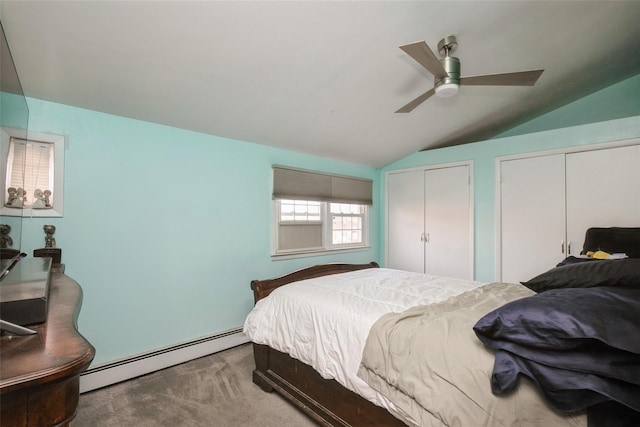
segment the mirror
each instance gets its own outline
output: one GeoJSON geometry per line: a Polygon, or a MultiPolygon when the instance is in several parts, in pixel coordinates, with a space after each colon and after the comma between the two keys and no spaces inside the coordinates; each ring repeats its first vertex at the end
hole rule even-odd
{"type": "MultiPolygon", "coordinates": [[[[0,21],[1,38],[0,65],[0,132],[1,136],[0,149],[0,159],[6,159],[9,148],[9,141],[12,136],[18,138],[27,139],[29,112],[27,104],[17,72],[3,28],[0,21]]],[[[0,190],[2,194],[0,208],[0,256],[1,260],[0,267],[0,281],[19,258],[21,253],[22,217],[22,208],[5,206],[7,198],[8,191],[5,187],[7,172],[7,166],[6,161],[0,161],[0,190]]],[[[11,171],[15,174],[21,171],[11,171]]]]}

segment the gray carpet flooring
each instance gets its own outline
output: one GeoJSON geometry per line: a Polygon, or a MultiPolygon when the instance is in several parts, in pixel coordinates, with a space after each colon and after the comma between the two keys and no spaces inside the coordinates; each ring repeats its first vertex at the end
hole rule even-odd
{"type": "Polygon", "coordinates": [[[72,423],[72,427],[154,427],[158,426],[267,427],[295,426],[300,427],[314,427],[318,425],[276,393],[266,393],[252,382],[252,372],[255,366],[251,344],[246,344],[111,386],[81,394],[77,416],[72,423]]]}

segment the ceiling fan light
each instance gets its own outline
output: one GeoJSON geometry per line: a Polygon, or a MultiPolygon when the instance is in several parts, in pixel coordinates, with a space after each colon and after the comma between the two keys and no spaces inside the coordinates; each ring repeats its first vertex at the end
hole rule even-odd
{"type": "Polygon", "coordinates": [[[459,89],[459,85],[455,83],[445,83],[440,85],[435,88],[435,95],[442,98],[446,98],[454,96],[458,93],[459,89]]]}

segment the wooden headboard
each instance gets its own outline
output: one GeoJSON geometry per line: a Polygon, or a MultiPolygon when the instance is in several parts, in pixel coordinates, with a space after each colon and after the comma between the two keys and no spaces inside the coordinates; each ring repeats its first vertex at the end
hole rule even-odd
{"type": "Polygon", "coordinates": [[[377,268],[380,266],[375,262],[371,262],[366,264],[354,264],[338,263],[322,264],[309,267],[287,274],[283,276],[264,280],[251,280],[251,288],[254,293],[254,303],[267,296],[274,290],[280,286],[297,281],[318,277],[335,274],[358,270],[372,268],[377,268]]]}

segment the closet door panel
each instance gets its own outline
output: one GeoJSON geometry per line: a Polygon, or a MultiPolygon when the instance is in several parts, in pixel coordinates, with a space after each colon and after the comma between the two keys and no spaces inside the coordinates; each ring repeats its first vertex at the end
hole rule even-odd
{"type": "Polygon", "coordinates": [[[564,154],[553,155],[503,161],[500,163],[501,215],[501,282],[515,282],[526,281],[554,266],[564,258],[565,220],[565,169],[564,154]]]}
{"type": "Polygon", "coordinates": [[[425,174],[425,231],[427,239],[425,247],[425,272],[433,275],[473,279],[471,254],[472,254],[470,196],[470,169],[467,165],[427,170],[425,174]]]}
{"type": "Polygon", "coordinates": [[[421,238],[424,228],[424,170],[389,174],[388,179],[387,203],[388,208],[387,217],[387,266],[391,268],[424,273],[424,244],[421,238]]]}
{"type": "Polygon", "coordinates": [[[571,244],[571,255],[578,255],[582,249],[586,230],[591,227],[640,227],[640,145],[614,148],[567,154],[566,162],[567,212],[567,237],[571,244]]]}

